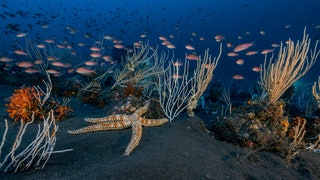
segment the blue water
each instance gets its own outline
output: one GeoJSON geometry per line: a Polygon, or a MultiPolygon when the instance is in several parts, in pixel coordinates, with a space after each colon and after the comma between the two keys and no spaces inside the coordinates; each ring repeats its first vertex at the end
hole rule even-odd
{"type": "MultiPolygon", "coordinates": [[[[223,54],[215,73],[215,79],[222,80],[228,84],[234,82],[232,76],[236,74],[244,75],[245,79],[236,83],[250,83],[255,84],[259,77],[259,73],[251,71],[252,67],[258,66],[263,62],[264,56],[259,53],[265,49],[270,49],[272,43],[284,42],[290,38],[295,41],[302,38],[304,26],[313,41],[320,38],[320,27],[316,28],[320,23],[320,16],[318,12],[320,8],[320,0],[314,0],[204,0],[94,0],[71,0],[67,1],[61,0],[2,0],[0,4],[1,23],[0,56],[14,56],[15,41],[17,32],[26,32],[32,40],[39,41],[54,37],[57,43],[66,39],[70,42],[75,44],[82,42],[92,45],[97,40],[101,40],[104,34],[123,40],[123,44],[128,46],[141,39],[154,47],[159,46],[159,50],[167,51],[166,47],[161,45],[160,36],[166,37],[177,47],[173,50],[176,58],[183,59],[189,51],[185,49],[185,45],[190,44],[195,47],[198,54],[202,54],[207,47],[213,56],[217,56],[219,44],[213,38],[218,34],[224,36],[223,45],[223,54]],[[243,43],[254,42],[254,46],[248,49],[258,51],[258,55],[246,56],[243,52],[237,57],[228,57],[226,54],[234,49],[226,47],[227,42],[237,45],[243,43]],[[246,62],[240,66],[234,62],[241,57],[246,62]],[[65,29],[69,26],[75,29],[77,33],[71,34],[65,29]],[[14,25],[17,29],[8,28],[8,24],[14,25]],[[84,34],[90,34],[92,38],[86,38],[84,34]],[[147,38],[140,38],[141,34],[146,34],[147,38]],[[42,28],[43,25],[48,25],[48,28],[42,28]],[[172,34],[175,38],[168,38],[172,34]],[[206,39],[201,42],[200,37],[206,39]],[[263,36],[260,31],[266,32],[263,36]]],[[[302,80],[308,83],[315,81],[319,75],[320,59],[312,69],[302,80]]],[[[74,48],[80,52],[79,47],[74,48]]],[[[82,57],[87,55],[79,53],[82,57]]]]}

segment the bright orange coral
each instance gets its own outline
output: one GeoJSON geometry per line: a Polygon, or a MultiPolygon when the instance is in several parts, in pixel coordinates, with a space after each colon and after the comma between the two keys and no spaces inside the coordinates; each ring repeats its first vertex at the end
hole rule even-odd
{"type": "Polygon", "coordinates": [[[13,96],[8,100],[10,100],[9,104],[5,105],[8,106],[7,111],[9,113],[9,117],[13,119],[15,121],[19,121],[23,118],[23,121],[27,122],[31,121],[33,111],[35,113],[33,117],[38,118],[42,117],[41,108],[39,105],[39,101],[36,97],[36,91],[34,88],[26,87],[27,88],[23,88],[16,90],[15,89],[13,96]]]}
{"type": "Polygon", "coordinates": [[[49,100],[51,101],[46,101],[45,104],[41,105],[40,100],[36,97],[40,96],[40,99],[43,95],[42,93],[38,94],[38,93],[35,88],[25,87],[27,88],[23,88],[16,90],[15,89],[13,96],[9,98],[10,103],[5,105],[8,106],[7,111],[9,113],[9,117],[13,119],[15,121],[20,121],[21,119],[25,122],[30,122],[32,119],[32,115],[34,112],[34,119],[42,119],[44,115],[45,117],[49,111],[53,109],[56,117],[56,120],[59,121],[67,116],[72,110],[71,108],[65,105],[61,105],[53,99],[49,100]]]}
{"type": "Polygon", "coordinates": [[[58,106],[54,111],[56,118],[54,118],[58,121],[59,121],[65,118],[69,113],[73,111],[70,107],[62,105],[58,105],[58,106]]]}

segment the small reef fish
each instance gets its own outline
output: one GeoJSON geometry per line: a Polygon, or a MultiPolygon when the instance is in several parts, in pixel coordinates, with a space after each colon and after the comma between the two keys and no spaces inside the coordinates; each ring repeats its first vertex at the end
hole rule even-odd
{"type": "Polygon", "coordinates": [[[160,36],[159,39],[163,41],[167,41],[167,38],[163,36],[160,36]]]}
{"type": "Polygon", "coordinates": [[[87,61],[84,63],[84,64],[88,66],[93,66],[97,65],[97,63],[93,61],[89,61],[91,60],[87,61]]]}
{"type": "Polygon", "coordinates": [[[244,64],[244,60],[242,59],[238,59],[235,63],[239,65],[243,65],[244,64]]]}
{"type": "Polygon", "coordinates": [[[252,71],[256,72],[260,72],[261,71],[261,67],[257,66],[255,67],[254,68],[253,66],[252,71]]]}
{"type": "Polygon", "coordinates": [[[48,56],[47,59],[49,61],[56,61],[60,59],[60,58],[53,56],[48,56]]]}
{"type": "Polygon", "coordinates": [[[191,45],[186,45],[185,48],[192,51],[196,49],[191,45]]]}
{"type": "Polygon", "coordinates": [[[20,55],[27,56],[29,54],[25,52],[26,51],[20,50],[15,50],[14,53],[20,55]]]}
{"type": "Polygon", "coordinates": [[[30,68],[28,68],[23,71],[30,74],[33,74],[39,72],[38,70],[30,68]]]}
{"type": "Polygon", "coordinates": [[[37,47],[41,49],[44,49],[46,46],[43,44],[38,44],[37,47]]]}
{"type": "Polygon", "coordinates": [[[94,73],[95,73],[95,71],[91,69],[83,67],[80,67],[76,69],[76,72],[80,74],[87,75],[94,73]]]}
{"type": "Polygon", "coordinates": [[[239,52],[247,49],[254,45],[253,41],[252,43],[247,43],[241,44],[236,46],[233,51],[235,52],[239,52]]]}
{"type": "Polygon", "coordinates": [[[241,75],[234,75],[232,78],[236,80],[241,80],[246,79],[241,75]]]}
{"type": "Polygon", "coordinates": [[[224,40],[225,38],[225,37],[221,35],[217,35],[213,38],[215,38],[216,42],[220,42],[224,40]]]}
{"type": "Polygon", "coordinates": [[[19,33],[15,36],[19,38],[27,36],[29,34],[25,33],[21,32],[22,33],[19,33]]]}
{"type": "Polygon", "coordinates": [[[0,60],[2,62],[12,62],[13,60],[13,59],[6,57],[1,57],[0,60]]]}
{"type": "Polygon", "coordinates": [[[94,52],[90,54],[91,57],[96,58],[100,58],[102,55],[101,54],[97,52],[94,52]]]}
{"type": "Polygon", "coordinates": [[[176,66],[180,66],[184,65],[180,62],[177,61],[173,63],[173,66],[178,67],[176,66]]]}
{"type": "Polygon", "coordinates": [[[44,41],[49,44],[54,44],[56,42],[52,39],[45,39],[44,41]]]}
{"type": "Polygon", "coordinates": [[[18,67],[27,68],[33,67],[35,65],[31,62],[27,61],[20,61],[22,62],[17,62],[16,64],[18,67]]]}
{"type": "Polygon", "coordinates": [[[247,54],[245,55],[249,56],[254,55],[258,53],[257,51],[249,51],[245,53],[247,54]]]}
{"type": "Polygon", "coordinates": [[[101,49],[101,48],[94,46],[90,47],[90,50],[93,51],[100,51],[101,49]]]}
{"type": "Polygon", "coordinates": [[[274,51],[274,49],[266,49],[262,51],[261,50],[261,54],[267,54],[274,51]]]}
{"type": "Polygon", "coordinates": [[[172,44],[169,44],[165,46],[168,47],[166,48],[172,49],[176,48],[176,46],[172,44]]]}
{"type": "Polygon", "coordinates": [[[191,60],[199,60],[199,56],[192,54],[188,54],[186,58],[186,59],[191,60]]]}
{"type": "Polygon", "coordinates": [[[177,74],[175,74],[171,77],[174,79],[181,79],[183,77],[177,74]]]}
{"type": "Polygon", "coordinates": [[[234,52],[229,52],[227,55],[227,56],[232,57],[238,56],[238,54],[234,52]]]}
{"type": "Polygon", "coordinates": [[[121,44],[117,43],[113,45],[115,46],[114,47],[117,49],[123,49],[125,46],[121,44]]]}

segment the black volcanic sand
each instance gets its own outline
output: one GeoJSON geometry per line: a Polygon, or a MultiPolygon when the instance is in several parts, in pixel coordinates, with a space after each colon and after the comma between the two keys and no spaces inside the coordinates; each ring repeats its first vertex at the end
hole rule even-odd
{"type": "MultiPolygon", "coordinates": [[[[88,125],[82,118],[87,117],[100,117],[105,116],[105,110],[82,104],[75,98],[70,104],[74,110],[73,116],[58,123],[59,129],[55,150],[59,150],[73,148],[71,152],[52,154],[45,168],[41,170],[31,170],[16,174],[12,172],[2,173],[0,179],[320,179],[320,155],[315,153],[302,151],[291,162],[287,162],[275,153],[251,151],[228,143],[217,140],[210,136],[199,118],[190,118],[184,115],[180,116],[172,122],[158,127],[144,127],[142,138],[138,147],[128,156],[122,156],[127,145],[130,140],[132,131],[128,129],[119,131],[104,131],[73,135],[68,134],[67,130],[79,128],[88,125]]],[[[1,91],[0,110],[1,120],[7,117],[4,99],[13,94],[13,88],[0,85],[1,91]]],[[[19,123],[15,123],[10,120],[7,144],[14,139],[16,131],[19,127],[19,123]]],[[[31,142],[38,125],[34,122],[24,136],[25,141],[31,142]]],[[[0,137],[2,137],[4,126],[4,121],[0,121],[0,137]]],[[[7,152],[10,147],[5,146],[2,152],[7,152]]],[[[1,161],[4,155],[2,154],[1,161]]]]}

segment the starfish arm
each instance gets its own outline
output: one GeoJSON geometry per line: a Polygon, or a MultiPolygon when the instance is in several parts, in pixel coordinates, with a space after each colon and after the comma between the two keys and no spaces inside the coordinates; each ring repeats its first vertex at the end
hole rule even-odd
{"type": "Polygon", "coordinates": [[[139,143],[141,139],[142,135],[142,126],[140,122],[136,121],[132,124],[132,136],[130,141],[126,149],[124,154],[122,155],[127,156],[131,153],[131,152],[139,143]]]}
{"type": "Polygon", "coordinates": [[[149,102],[148,102],[142,107],[141,107],[134,112],[133,115],[137,116],[138,117],[139,117],[143,114],[147,112],[149,104],[149,102]]]}
{"type": "Polygon", "coordinates": [[[71,134],[78,134],[83,133],[96,131],[109,130],[118,130],[127,128],[131,126],[132,122],[130,121],[122,121],[124,122],[107,123],[96,124],[94,125],[85,127],[80,129],[74,130],[68,130],[68,133],[71,134]]]}
{"type": "Polygon", "coordinates": [[[110,122],[114,122],[125,121],[123,120],[128,119],[128,116],[126,115],[110,115],[110,116],[99,118],[87,118],[83,119],[87,122],[94,123],[101,123],[110,122]]]}
{"type": "Polygon", "coordinates": [[[140,118],[140,120],[139,120],[142,125],[145,126],[158,126],[163,124],[169,121],[168,120],[167,118],[157,119],[150,119],[140,118]]]}

